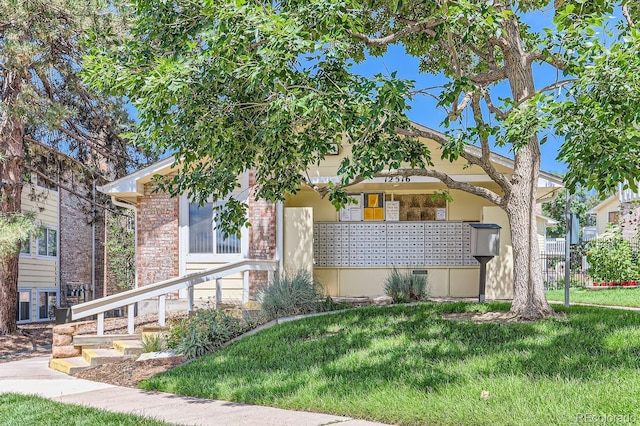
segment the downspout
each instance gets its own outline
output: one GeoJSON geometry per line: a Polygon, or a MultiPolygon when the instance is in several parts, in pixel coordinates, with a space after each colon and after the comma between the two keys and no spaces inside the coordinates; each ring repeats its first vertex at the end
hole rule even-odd
{"type": "Polygon", "coordinates": [[[283,215],[284,207],[282,202],[278,202],[276,205],[276,259],[278,262],[278,274],[283,274],[284,273],[283,269],[284,229],[283,230],[284,222],[283,215]]]}
{"type": "MultiPolygon", "coordinates": [[[[138,229],[137,224],[138,210],[135,205],[117,200],[115,196],[111,196],[111,201],[113,205],[127,209],[128,209],[134,212],[134,241],[135,245],[134,248],[135,252],[134,253],[134,257],[136,260],[135,276],[134,280],[135,284],[134,283],[134,288],[138,288],[138,279],[137,256],[138,252],[137,247],[138,238],[137,237],[137,231],[138,229]]],[[[106,281],[105,286],[106,288],[106,281]]]]}
{"type": "Polygon", "coordinates": [[[96,188],[95,179],[94,177],[92,188],[92,196],[93,202],[92,213],[92,250],[91,273],[91,294],[92,300],[96,300],[96,270],[95,266],[96,260],[96,227],[95,223],[96,219],[96,188]]]}

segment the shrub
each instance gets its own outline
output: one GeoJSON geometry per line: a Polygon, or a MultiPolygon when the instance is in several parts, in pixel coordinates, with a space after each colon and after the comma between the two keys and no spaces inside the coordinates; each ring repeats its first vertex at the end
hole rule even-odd
{"type": "Polygon", "coordinates": [[[166,346],[163,337],[158,334],[151,333],[149,334],[143,334],[142,341],[143,349],[145,353],[152,352],[159,352],[164,350],[166,346]]]}
{"type": "Polygon", "coordinates": [[[393,298],[394,303],[407,303],[413,301],[425,300],[429,295],[429,290],[427,284],[427,274],[421,275],[414,274],[408,270],[401,271],[394,268],[385,279],[385,293],[389,296],[393,298]]]}
{"type": "Polygon", "coordinates": [[[294,315],[298,315],[322,311],[323,290],[321,286],[312,276],[307,270],[299,270],[292,277],[285,274],[275,276],[272,282],[258,290],[257,297],[266,315],[270,319],[294,315]]]}
{"type": "Polygon", "coordinates": [[[211,309],[200,309],[193,312],[193,314],[183,319],[175,321],[170,325],[170,329],[167,339],[167,347],[175,349],[184,355],[186,359],[191,359],[205,355],[218,349],[224,345],[224,344],[247,330],[247,326],[239,319],[222,312],[211,309]]]}
{"type": "Polygon", "coordinates": [[[589,264],[588,273],[595,282],[602,281],[608,282],[613,281],[634,280],[638,278],[639,273],[637,263],[634,259],[634,251],[629,241],[623,239],[620,228],[616,227],[607,230],[603,236],[594,240],[590,241],[587,251],[587,260],[589,264]]]}

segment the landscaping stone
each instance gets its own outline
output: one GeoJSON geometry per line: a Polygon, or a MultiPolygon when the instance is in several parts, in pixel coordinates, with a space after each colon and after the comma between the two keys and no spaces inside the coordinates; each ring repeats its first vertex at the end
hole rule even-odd
{"type": "Polygon", "coordinates": [[[73,336],[69,334],[54,334],[52,340],[53,345],[54,347],[59,346],[69,346],[72,344],[73,340],[73,336]]]}
{"type": "Polygon", "coordinates": [[[389,305],[393,303],[393,301],[392,297],[388,296],[380,296],[372,299],[374,305],[378,306],[389,305]]]}
{"type": "Polygon", "coordinates": [[[80,356],[81,352],[81,348],[69,345],[64,346],[52,346],[52,358],[70,358],[80,356]]]}

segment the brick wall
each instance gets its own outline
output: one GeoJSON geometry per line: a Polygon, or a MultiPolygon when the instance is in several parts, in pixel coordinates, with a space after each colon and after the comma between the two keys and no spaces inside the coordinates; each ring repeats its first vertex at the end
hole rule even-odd
{"type": "Polygon", "coordinates": [[[139,198],[138,211],[137,259],[138,273],[138,285],[143,286],[178,276],[179,270],[179,197],[171,198],[167,193],[152,193],[152,188],[147,183],[144,190],[144,196],[139,198]]]}
{"type": "MultiPolygon", "coordinates": [[[[249,258],[258,259],[276,259],[276,205],[267,201],[254,199],[254,189],[255,181],[253,172],[251,172],[249,180],[250,194],[248,204],[250,228],[249,229],[249,258]]],[[[250,271],[249,276],[249,295],[250,299],[254,299],[255,291],[259,286],[265,285],[268,281],[268,272],[264,271],[250,271]]]]}
{"type": "MultiPolygon", "coordinates": [[[[60,246],[58,251],[60,260],[60,285],[61,305],[65,306],[66,298],[66,284],[72,282],[86,284],[91,288],[92,278],[92,217],[90,203],[61,188],[59,193],[60,201],[60,225],[59,232],[60,246]]],[[[103,275],[103,250],[104,228],[104,215],[101,209],[96,211],[95,224],[95,275],[96,297],[102,297],[103,275]]],[[[87,190],[77,185],[75,190],[82,193],[87,190]]]]}
{"type": "Polygon", "coordinates": [[[637,234],[639,229],[640,221],[640,206],[635,203],[622,203],[621,207],[620,218],[620,223],[622,230],[623,238],[628,239],[634,238],[637,234]]]}

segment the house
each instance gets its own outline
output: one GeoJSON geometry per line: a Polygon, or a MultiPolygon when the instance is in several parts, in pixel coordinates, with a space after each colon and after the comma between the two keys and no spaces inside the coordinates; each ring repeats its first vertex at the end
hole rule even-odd
{"type": "MultiPolygon", "coordinates": [[[[496,223],[502,227],[500,256],[488,263],[487,298],[501,299],[512,297],[512,253],[508,221],[505,211],[482,198],[461,191],[450,191],[453,202],[436,195],[446,187],[436,179],[425,177],[402,179],[375,178],[353,186],[350,191],[356,202],[339,211],[314,191],[304,188],[281,203],[273,204],[252,199],[253,176],[250,172],[239,177],[242,186],[234,196],[246,199],[251,227],[242,230],[240,238],[225,237],[212,226],[211,204],[201,207],[192,203],[184,196],[172,198],[166,193],[154,192],[153,176],[175,174],[173,157],[98,188],[119,204],[127,203],[136,212],[137,286],[143,286],[243,258],[279,260],[281,270],[290,271],[307,268],[324,284],[329,294],[336,296],[374,296],[383,294],[385,276],[395,267],[427,274],[432,296],[474,297],[478,294],[479,264],[470,254],[470,222],[496,223]]],[[[224,299],[247,302],[257,288],[268,280],[265,272],[252,271],[225,279],[222,284],[224,299]]],[[[468,165],[461,160],[454,162],[434,159],[437,168],[455,179],[497,190],[496,186],[480,168],[468,165]]],[[[342,152],[329,156],[319,166],[310,168],[309,173],[315,183],[322,184],[336,178],[339,162],[349,152],[347,146],[342,152]]],[[[537,197],[540,202],[553,198],[561,185],[561,177],[542,172],[538,184],[537,197]]],[[[205,300],[215,296],[215,284],[211,282],[196,285],[195,299],[205,300]]],[[[513,171],[513,160],[494,154],[491,158],[498,171],[509,174],[513,171]]],[[[544,241],[545,218],[539,218],[539,241],[544,241]]],[[[433,153],[440,149],[434,141],[423,139],[433,153]]]]}
{"type": "Polygon", "coordinates": [[[596,236],[600,236],[604,234],[607,228],[612,224],[619,225],[620,219],[621,205],[620,194],[614,194],[605,199],[588,211],[588,213],[596,217],[596,236]]]}
{"type": "Polygon", "coordinates": [[[624,189],[622,183],[617,193],[608,197],[587,212],[596,216],[596,230],[597,236],[603,235],[607,228],[612,225],[619,225],[624,239],[629,239],[638,235],[638,228],[640,217],[640,192],[635,192],[630,189],[624,189]]]}
{"type": "Polygon", "coordinates": [[[22,210],[26,212],[34,212],[40,229],[23,242],[18,265],[18,302],[17,319],[19,324],[40,321],[47,321],[52,318],[54,306],[64,306],[89,300],[103,294],[103,251],[104,229],[102,215],[92,216],[90,204],[64,187],[61,187],[35,173],[27,178],[22,191],[22,210]]]}

